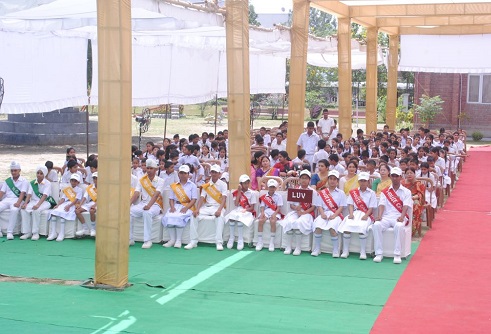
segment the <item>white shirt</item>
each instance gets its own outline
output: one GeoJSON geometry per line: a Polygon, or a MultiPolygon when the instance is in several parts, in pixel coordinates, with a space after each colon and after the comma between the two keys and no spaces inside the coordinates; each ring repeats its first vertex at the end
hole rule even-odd
{"type": "MultiPolygon", "coordinates": [[[[148,193],[142,185],[141,181],[139,181],[135,189],[135,191],[139,192],[141,194],[142,200],[143,203],[148,204],[150,201],[152,197],[148,193]]],[[[160,178],[156,175],[153,180],[151,182],[158,192],[162,193],[164,189],[164,180],[160,178]]]]}
{"type": "Polygon", "coordinates": [[[61,183],[70,183],[70,181],[72,174],[78,174],[80,178],[80,183],[82,183],[84,179],[84,177],[81,172],[78,171],[74,173],[72,173],[67,169],[63,175],[61,181],[61,183]]]}
{"type": "MultiPolygon", "coordinates": [[[[38,183],[36,178],[35,184],[36,182],[38,185],[38,190],[41,195],[41,196],[46,195],[47,197],[51,196],[51,182],[50,182],[45,178],[44,178],[41,183],[38,183]]],[[[34,190],[31,183],[28,183],[28,188],[27,195],[31,195],[30,203],[37,203],[41,198],[37,196],[34,192],[34,190]]]]}
{"type": "Polygon", "coordinates": [[[285,140],[281,140],[283,141],[279,144],[278,145],[276,138],[271,145],[271,149],[278,149],[280,151],[286,151],[286,144],[285,140]]]}
{"type": "MultiPolygon", "coordinates": [[[[372,189],[368,188],[364,191],[361,191],[358,187],[360,194],[360,195],[363,200],[367,206],[369,208],[373,208],[373,209],[377,208],[377,199],[376,194],[372,189]]],[[[359,209],[355,203],[351,195],[352,194],[350,194],[347,199],[347,204],[349,205],[353,205],[355,209],[359,209]]]]}
{"type": "MultiPolygon", "coordinates": [[[[20,176],[19,177],[16,182],[12,179],[15,186],[16,187],[21,191],[19,192],[26,192],[27,194],[29,183],[24,177],[20,176]]],[[[5,181],[0,190],[1,191],[5,194],[4,198],[18,198],[12,191],[5,181]]]]}
{"type": "MultiPolygon", "coordinates": [[[[210,183],[210,186],[214,184],[216,188],[221,194],[221,195],[226,197],[227,195],[227,184],[223,181],[219,179],[216,183],[212,183],[214,182],[210,180],[209,185],[210,183]]],[[[217,201],[210,196],[208,194],[205,190],[202,190],[201,195],[202,199],[203,197],[205,201],[204,203],[207,205],[218,205],[221,203],[217,203],[217,201]]]]}
{"type": "Polygon", "coordinates": [[[305,150],[307,155],[312,155],[315,153],[319,139],[320,139],[318,135],[314,132],[309,136],[307,132],[303,132],[300,136],[297,142],[297,145],[302,147],[301,148],[305,150]]]}
{"type": "MultiPolygon", "coordinates": [[[[275,192],[271,197],[268,192],[264,195],[267,197],[270,197],[276,205],[278,207],[284,206],[283,205],[283,200],[282,196],[275,192]]],[[[266,216],[271,216],[274,212],[274,210],[273,210],[266,205],[263,201],[260,201],[260,207],[264,207],[264,212],[266,216]]]]}
{"type": "Polygon", "coordinates": [[[321,133],[326,135],[327,134],[331,133],[331,129],[334,125],[334,121],[333,119],[328,117],[327,119],[321,118],[318,123],[316,127],[321,129],[321,133]]]}
{"type": "MultiPolygon", "coordinates": [[[[383,216],[387,216],[391,219],[397,219],[401,214],[391,203],[386,197],[383,192],[380,195],[379,206],[384,206],[385,208],[383,216]]],[[[394,192],[402,201],[404,206],[409,206],[412,210],[413,204],[412,196],[410,190],[400,185],[398,190],[394,192]]],[[[394,190],[392,184],[389,188],[389,190],[394,190]]]]}
{"type": "Polygon", "coordinates": [[[179,180],[178,175],[176,171],[174,171],[170,174],[167,174],[164,170],[158,177],[164,180],[164,190],[166,190],[170,189],[170,185],[173,183],[179,182],[179,180]]]}
{"type": "MultiPolygon", "coordinates": [[[[347,203],[346,202],[346,197],[345,193],[337,188],[335,188],[333,192],[328,189],[330,194],[338,206],[339,207],[346,207],[347,203]]],[[[331,212],[331,209],[327,207],[326,203],[324,201],[320,195],[318,195],[317,197],[316,195],[316,200],[315,205],[318,207],[322,207],[324,211],[331,212]]]]}
{"type": "MultiPolygon", "coordinates": [[[[71,189],[76,193],[76,200],[80,201],[83,197],[83,193],[84,191],[81,187],[77,186],[71,189]]],[[[68,198],[65,194],[63,190],[59,193],[61,194],[60,198],[66,200],[63,202],[66,202],[71,201],[68,198]]],[[[72,186],[70,184],[69,186],[62,188],[65,189],[72,186]]]]}

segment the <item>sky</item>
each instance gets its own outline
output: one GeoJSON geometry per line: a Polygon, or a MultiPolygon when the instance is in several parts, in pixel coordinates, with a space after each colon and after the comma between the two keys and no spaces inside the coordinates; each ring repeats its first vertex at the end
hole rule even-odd
{"type": "Polygon", "coordinates": [[[288,13],[291,8],[292,10],[292,0],[250,0],[250,3],[254,5],[255,12],[259,14],[266,13],[283,13],[282,8],[284,8],[284,13],[288,13]]]}

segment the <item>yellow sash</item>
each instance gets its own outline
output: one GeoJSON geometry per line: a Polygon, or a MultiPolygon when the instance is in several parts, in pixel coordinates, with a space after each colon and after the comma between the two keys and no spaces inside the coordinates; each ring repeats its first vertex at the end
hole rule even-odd
{"type": "Polygon", "coordinates": [[[70,202],[74,203],[76,200],[76,193],[70,185],[62,190],[65,195],[70,201],[70,202]]]}
{"type": "MultiPolygon", "coordinates": [[[[148,175],[144,175],[140,180],[142,186],[145,190],[152,198],[155,193],[156,191],[156,189],[148,177],[148,175]]],[[[163,207],[163,199],[161,195],[162,194],[160,194],[157,199],[156,202],[162,209],[163,207]]]]}
{"type": "Polygon", "coordinates": [[[135,191],[135,189],[136,188],[132,187],[130,189],[130,200],[132,198],[135,191]]]}
{"type": "Polygon", "coordinates": [[[345,182],[344,189],[343,189],[346,195],[349,195],[350,190],[354,189],[358,187],[358,176],[356,175],[350,179],[345,182]]]}
{"type": "Polygon", "coordinates": [[[89,196],[92,200],[94,202],[98,201],[97,200],[97,190],[94,186],[93,183],[86,188],[86,190],[89,196]]]}
{"type": "Polygon", "coordinates": [[[214,184],[212,185],[209,183],[207,183],[202,186],[202,189],[206,191],[209,196],[210,196],[219,204],[221,203],[222,195],[217,189],[214,184]]]}
{"type": "Polygon", "coordinates": [[[376,192],[377,196],[379,196],[382,191],[387,188],[391,186],[392,182],[393,181],[389,178],[388,180],[382,181],[378,184],[376,192]]]}
{"type": "MultiPolygon", "coordinates": [[[[191,200],[187,195],[184,189],[180,183],[178,182],[176,183],[174,183],[170,186],[175,195],[180,203],[184,205],[185,204],[187,204],[191,202],[191,200]]],[[[194,210],[195,209],[194,206],[190,209],[194,210]]]]}

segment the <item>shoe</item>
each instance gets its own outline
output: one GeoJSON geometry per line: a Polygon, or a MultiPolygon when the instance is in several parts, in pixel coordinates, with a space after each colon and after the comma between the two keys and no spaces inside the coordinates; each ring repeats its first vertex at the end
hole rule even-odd
{"type": "Polygon", "coordinates": [[[316,257],[320,255],[320,251],[319,249],[315,249],[311,252],[311,256],[312,256],[316,257]]]}
{"type": "Polygon", "coordinates": [[[270,243],[268,250],[271,252],[274,252],[275,250],[275,248],[274,243],[270,243]]]}
{"type": "Polygon", "coordinates": [[[182,244],[182,242],[180,241],[176,241],[174,245],[174,248],[181,248],[182,244]]]}
{"type": "Polygon", "coordinates": [[[152,241],[147,241],[145,242],[144,242],[141,248],[143,249],[147,249],[151,248],[153,244],[152,245],[152,241]]]}
{"type": "Polygon", "coordinates": [[[234,239],[230,239],[229,241],[228,239],[227,245],[227,249],[232,249],[234,244],[234,239]]]}
{"type": "Polygon", "coordinates": [[[49,237],[45,240],[50,241],[55,240],[57,238],[57,234],[52,235],[48,236],[49,237]]]}
{"type": "Polygon", "coordinates": [[[286,255],[290,255],[292,251],[291,247],[286,247],[284,253],[286,255]]]}
{"type": "Polygon", "coordinates": [[[164,244],[163,243],[163,247],[168,248],[173,247],[175,244],[175,240],[170,240],[164,244]]]}
{"type": "Polygon", "coordinates": [[[349,251],[348,253],[344,253],[344,251],[341,255],[341,258],[345,258],[344,259],[348,258],[349,254],[349,251]]]}
{"type": "Polygon", "coordinates": [[[31,240],[35,241],[39,240],[39,234],[33,234],[31,240]]]}
{"type": "Polygon", "coordinates": [[[132,239],[130,239],[129,242],[129,246],[133,246],[135,243],[136,242],[132,239]]]}
{"type": "Polygon", "coordinates": [[[217,243],[216,246],[216,250],[219,251],[223,251],[223,245],[221,243],[217,243]]]}
{"type": "Polygon", "coordinates": [[[362,260],[366,260],[367,258],[366,253],[360,253],[360,255],[359,259],[362,260]]]}
{"type": "Polygon", "coordinates": [[[256,251],[261,251],[263,247],[264,246],[262,241],[258,241],[260,242],[257,242],[256,247],[256,251]]]}
{"type": "Polygon", "coordinates": [[[333,258],[339,258],[340,257],[339,252],[333,252],[332,255],[333,258]]]}
{"type": "Polygon", "coordinates": [[[244,247],[244,242],[242,241],[238,241],[237,247],[237,251],[238,249],[239,251],[243,249],[244,247]]]}
{"type": "Polygon", "coordinates": [[[90,231],[88,230],[82,229],[84,230],[80,230],[75,233],[76,237],[82,237],[88,235],[90,235],[90,231]]]}
{"type": "Polygon", "coordinates": [[[23,234],[20,238],[21,240],[25,240],[31,238],[32,236],[32,234],[30,233],[26,233],[28,234],[23,234]]]}
{"type": "Polygon", "coordinates": [[[14,240],[14,237],[12,233],[7,233],[7,240],[14,240]]]}
{"type": "Polygon", "coordinates": [[[294,252],[293,253],[294,256],[298,256],[300,255],[302,251],[301,252],[301,248],[295,248],[294,252]]]}
{"type": "Polygon", "coordinates": [[[402,260],[401,262],[401,257],[399,256],[394,256],[393,263],[396,264],[401,264],[402,260]]]}
{"type": "Polygon", "coordinates": [[[197,247],[197,243],[192,241],[184,247],[187,250],[189,250],[197,247]]]}
{"type": "Polygon", "coordinates": [[[383,262],[382,261],[383,257],[382,255],[378,255],[372,260],[377,263],[383,262]]]}
{"type": "Polygon", "coordinates": [[[57,242],[60,242],[64,240],[64,235],[60,234],[56,239],[57,242]]]}
{"type": "Polygon", "coordinates": [[[93,229],[91,230],[90,231],[90,236],[92,237],[96,237],[96,231],[97,230],[93,229]]]}

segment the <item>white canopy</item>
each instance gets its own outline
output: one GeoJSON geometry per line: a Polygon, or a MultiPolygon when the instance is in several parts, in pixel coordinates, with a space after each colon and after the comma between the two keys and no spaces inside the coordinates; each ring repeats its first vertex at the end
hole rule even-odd
{"type": "MultiPolygon", "coordinates": [[[[5,95],[0,113],[16,113],[45,112],[64,107],[87,104],[86,73],[87,39],[93,39],[93,82],[90,99],[90,104],[97,104],[97,21],[96,0],[31,0],[30,4],[36,6],[25,10],[15,11],[8,0],[7,14],[0,18],[0,41],[2,45],[0,56],[0,76],[5,80],[5,95]]],[[[132,0],[133,57],[133,105],[142,106],[166,103],[179,103],[186,104],[203,102],[212,99],[217,93],[219,97],[226,97],[226,45],[224,19],[221,14],[186,9],[155,0],[132,0]]],[[[286,29],[250,29],[250,45],[251,93],[285,93],[285,59],[290,56],[290,32],[286,29]]],[[[337,39],[309,38],[308,62],[317,66],[337,67],[337,39]]],[[[364,67],[366,58],[357,41],[352,43],[354,68],[364,67]]]]}

